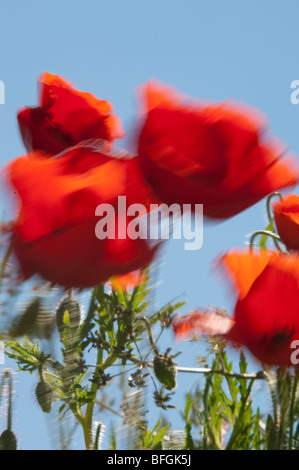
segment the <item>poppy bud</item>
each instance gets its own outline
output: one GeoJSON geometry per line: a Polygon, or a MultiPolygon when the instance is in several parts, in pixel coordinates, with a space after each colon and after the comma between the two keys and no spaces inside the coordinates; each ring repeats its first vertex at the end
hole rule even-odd
{"type": "Polygon", "coordinates": [[[1,434],[0,439],[0,450],[17,450],[17,441],[15,435],[11,430],[7,429],[1,434]]]}
{"type": "Polygon", "coordinates": [[[81,317],[79,304],[75,299],[67,297],[62,301],[57,310],[56,317],[56,323],[60,334],[63,334],[65,327],[69,327],[71,330],[76,331],[80,324],[80,319],[81,317]]]}
{"type": "Polygon", "coordinates": [[[41,300],[39,297],[35,297],[26,308],[23,314],[17,317],[11,327],[9,332],[12,337],[16,337],[25,335],[29,331],[33,328],[34,324],[36,323],[37,317],[41,309],[41,300]]]}
{"type": "Polygon", "coordinates": [[[43,412],[48,413],[51,411],[51,407],[53,398],[53,392],[52,388],[47,382],[43,381],[42,381],[37,384],[35,391],[36,397],[39,404],[43,412]]]}
{"type": "Polygon", "coordinates": [[[18,315],[14,320],[10,328],[9,335],[13,338],[31,334],[41,338],[49,339],[53,332],[53,314],[50,312],[45,310],[43,307],[42,301],[40,297],[35,297],[27,306],[22,314],[18,315]]]}
{"type": "Polygon", "coordinates": [[[173,361],[169,358],[162,356],[155,356],[154,361],[153,359],[154,372],[157,378],[162,385],[168,390],[175,388],[176,384],[176,370],[173,361]]]}

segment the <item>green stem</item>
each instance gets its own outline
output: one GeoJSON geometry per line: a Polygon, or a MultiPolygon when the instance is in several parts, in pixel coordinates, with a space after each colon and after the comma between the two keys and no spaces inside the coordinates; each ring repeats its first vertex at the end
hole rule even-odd
{"type": "Polygon", "coordinates": [[[79,424],[84,428],[85,422],[84,416],[83,416],[80,408],[76,407],[76,409],[72,409],[73,414],[75,418],[76,418],[79,424]]]}
{"type": "Polygon", "coordinates": [[[159,352],[157,348],[156,343],[153,338],[151,327],[151,325],[149,321],[146,317],[142,317],[140,318],[145,324],[146,328],[150,344],[153,350],[156,355],[159,355],[159,352]]]}
{"type": "Polygon", "coordinates": [[[95,441],[94,445],[93,450],[99,450],[99,442],[100,436],[102,425],[102,423],[99,423],[97,427],[95,441]]]}
{"type": "Polygon", "coordinates": [[[286,423],[289,401],[289,393],[290,387],[289,389],[290,384],[289,379],[290,379],[288,370],[286,368],[278,369],[277,376],[277,383],[279,388],[279,392],[280,418],[280,424],[278,436],[278,450],[284,449],[286,442],[286,423]]]}
{"type": "Polygon", "coordinates": [[[294,376],[292,389],[291,400],[289,411],[289,449],[290,451],[293,447],[293,442],[294,422],[294,411],[296,399],[298,380],[299,376],[298,371],[296,371],[294,376]]]}
{"type": "Polygon", "coordinates": [[[1,287],[6,265],[11,254],[12,254],[13,248],[12,250],[12,245],[10,244],[0,266],[0,289],[1,287]]]}
{"type": "MultiPolygon", "coordinates": [[[[83,427],[86,450],[91,450],[93,446],[92,439],[92,421],[96,395],[98,388],[97,383],[93,382],[90,389],[91,401],[87,405],[86,411],[84,419],[84,423],[83,427]]],[[[102,359],[102,350],[98,349],[97,359],[95,372],[93,377],[96,378],[98,374],[98,367],[100,366],[102,359]]]]}
{"type": "Polygon", "coordinates": [[[12,423],[12,402],[13,388],[12,375],[10,370],[8,369],[4,371],[3,378],[4,379],[6,378],[8,381],[8,399],[7,418],[7,430],[11,431],[12,423]]]}
{"type": "Polygon", "coordinates": [[[250,247],[252,250],[253,246],[254,240],[257,235],[266,235],[274,239],[276,245],[279,251],[282,251],[280,247],[277,242],[282,240],[280,238],[277,234],[267,230],[259,230],[255,232],[251,235],[251,236],[249,244],[250,244],[250,247]]]}
{"type": "Polygon", "coordinates": [[[212,374],[218,374],[229,377],[245,379],[250,380],[254,379],[261,380],[265,380],[266,376],[264,372],[260,371],[256,373],[246,373],[242,374],[240,373],[228,372],[224,370],[220,370],[209,368],[203,368],[181,367],[176,367],[177,372],[197,373],[212,374]]]}
{"type": "Polygon", "coordinates": [[[91,298],[88,310],[87,315],[82,325],[79,329],[79,334],[80,338],[84,338],[89,327],[91,320],[92,322],[93,317],[97,304],[97,288],[96,286],[92,292],[91,298]]]}
{"type": "Polygon", "coordinates": [[[276,383],[275,379],[271,373],[266,369],[266,366],[264,366],[266,376],[270,393],[272,401],[273,408],[274,422],[276,427],[280,422],[278,408],[278,400],[276,390],[276,383]]]}
{"type": "MultiPolygon", "coordinates": [[[[83,428],[86,450],[93,450],[92,428],[93,414],[94,408],[96,401],[96,397],[98,386],[96,382],[93,382],[90,389],[91,400],[87,406],[83,424],[82,423],[83,428]]],[[[103,354],[101,349],[98,349],[98,353],[97,357],[96,368],[94,375],[95,380],[101,374],[98,369],[100,368],[102,372],[103,371],[113,364],[119,358],[116,352],[111,352],[105,361],[101,366],[102,360],[102,356],[103,354]]]]}
{"type": "Polygon", "coordinates": [[[38,367],[38,372],[40,379],[41,382],[44,382],[45,380],[44,375],[43,364],[40,364],[38,367]]]}
{"type": "Polygon", "coordinates": [[[249,384],[245,397],[242,397],[242,403],[241,408],[238,415],[231,435],[228,444],[227,442],[226,450],[231,450],[235,439],[237,434],[238,434],[240,427],[239,423],[241,423],[243,419],[245,410],[246,408],[247,401],[249,397],[254,383],[254,379],[252,379],[249,384]]]}
{"type": "MultiPolygon", "coordinates": [[[[273,230],[275,230],[275,220],[274,216],[272,212],[271,203],[271,201],[274,196],[278,196],[282,202],[283,198],[282,195],[278,192],[272,192],[267,198],[267,210],[268,218],[273,230]]],[[[277,240],[277,239],[274,238],[274,243],[276,247],[280,252],[281,250],[281,249],[277,240]]]]}
{"type": "MultiPolygon", "coordinates": [[[[95,371],[93,376],[94,380],[92,382],[89,392],[90,398],[90,402],[87,404],[85,414],[82,418],[80,424],[82,425],[83,429],[86,450],[92,450],[94,447],[92,432],[93,417],[94,409],[96,402],[96,397],[99,386],[98,385],[97,380],[107,368],[114,364],[118,359],[118,352],[125,342],[127,337],[127,331],[124,331],[118,340],[116,346],[112,343],[110,352],[105,360],[103,362],[103,349],[98,347],[97,357],[95,367],[95,371]]],[[[101,293],[100,290],[103,287],[99,286],[94,289],[91,300],[88,313],[83,327],[80,332],[81,338],[84,337],[87,328],[92,318],[97,307],[98,299],[101,293]]]]}
{"type": "Polygon", "coordinates": [[[267,209],[267,214],[269,219],[270,225],[271,223],[274,229],[275,224],[275,220],[271,209],[271,201],[274,196],[278,196],[282,202],[283,199],[282,195],[278,192],[272,192],[267,198],[267,203],[266,201],[267,209]]]}

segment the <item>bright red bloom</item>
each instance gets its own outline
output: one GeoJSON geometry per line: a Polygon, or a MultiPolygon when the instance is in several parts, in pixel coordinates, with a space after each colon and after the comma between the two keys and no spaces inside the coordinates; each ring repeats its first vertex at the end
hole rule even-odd
{"type": "Polygon", "coordinates": [[[118,196],[126,196],[127,206],[136,203],[140,203],[147,207],[151,201],[151,194],[143,179],[137,158],[126,158],[114,157],[92,148],[79,146],[69,150],[63,155],[52,158],[39,152],[34,152],[28,156],[15,159],[7,168],[9,178],[20,200],[19,215],[13,226],[11,242],[15,253],[20,263],[24,278],[28,278],[35,274],[39,274],[48,281],[68,287],[89,287],[105,282],[112,276],[123,275],[148,265],[154,256],[155,249],[150,248],[145,240],[139,238],[132,240],[126,236],[125,239],[118,238],[118,196]],[[112,205],[116,215],[116,238],[98,239],[95,232],[96,225],[100,218],[95,215],[96,207],[103,203],[112,205]]]}
{"type": "Polygon", "coordinates": [[[282,241],[286,246],[290,250],[299,250],[299,196],[291,194],[286,197],[281,201],[274,204],[273,205],[274,214],[276,227],[279,235],[282,241]]]}
{"type": "Polygon", "coordinates": [[[90,93],[77,91],[67,80],[59,76],[43,73],[39,80],[39,100],[38,107],[32,108],[26,107],[18,113],[18,121],[21,135],[27,151],[40,150],[50,154],[57,154],[72,146],[89,139],[104,139],[108,142],[124,136],[120,122],[117,116],[111,112],[113,108],[108,101],[100,100],[90,93]]]}
{"type": "Polygon", "coordinates": [[[273,191],[295,184],[298,180],[298,170],[295,170],[288,158],[282,158],[284,151],[278,142],[264,140],[265,123],[248,109],[230,102],[219,104],[189,103],[185,101],[174,92],[154,82],[150,82],[143,89],[142,93],[146,106],[146,118],[139,139],[139,153],[143,170],[147,179],[163,202],[168,203],[191,204],[202,203],[205,216],[223,219],[233,216],[254,204],[273,191]]]}
{"type": "Polygon", "coordinates": [[[257,254],[232,252],[225,255],[221,260],[238,293],[238,299],[236,304],[233,318],[227,318],[214,314],[195,312],[188,316],[175,319],[174,324],[174,331],[178,336],[193,331],[222,336],[231,341],[245,345],[261,362],[274,365],[292,366],[291,356],[293,352],[291,345],[294,340],[299,340],[299,256],[265,252],[257,254]]]}

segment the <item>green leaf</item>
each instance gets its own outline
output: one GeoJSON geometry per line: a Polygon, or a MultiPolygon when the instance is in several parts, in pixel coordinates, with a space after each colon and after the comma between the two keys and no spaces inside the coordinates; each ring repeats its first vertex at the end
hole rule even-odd
{"type": "Polygon", "coordinates": [[[184,441],[185,441],[184,445],[184,449],[189,450],[194,450],[195,448],[195,447],[191,432],[192,428],[192,420],[188,421],[188,422],[185,427],[185,437],[184,441]]]}

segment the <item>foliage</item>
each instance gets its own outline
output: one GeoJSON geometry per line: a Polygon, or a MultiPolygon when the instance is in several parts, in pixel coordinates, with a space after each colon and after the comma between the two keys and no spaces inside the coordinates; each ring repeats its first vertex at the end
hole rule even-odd
{"type": "MultiPolygon", "coordinates": [[[[36,375],[35,397],[43,413],[52,413],[54,405],[58,405],[60,422],[64,420],[67,414],[73,416],[77,425],[67,438],[67,444],[61,443],[62,448],[69,447],[73,432],[79,424],[82,429],[86,450],[96,450],[101,448],[107,423],[96,420],[103,410],[109,411],[120,420],[128,449],[173,450],[252,450],[299,449],[299,411],[298,372],[285,367],[265,367],[255,373],[248,373],[248,366],[243,350],[239,347],[239,368],[228,359],[225,340],[218,337],[210,337],[207,343],[209,347],[208,356],[200,359],[201,366],[193,370],[204,378],[203,386],[191,389],[186,395],[183,409],[179,409],[184,425],[182,430],[175,430],[167,419],[169,410],[173,409],[172,398],[181,383],[179,373],[188,372],[188,368],[179,367],[176,362],[177,354],[173,354],[171,348],[161,349],[161,336],[172,324],[176,312],[183,306],[185,302],[171,302],[161,309],[153,312],[149,300],[149,276],[147,272],[142,283],[130,291],[112,289],[108,292],[108,286],[100,285],[91,290],[89,306],[85,316],[73,292],[69,290],[57,306],[55,314],[46,310],[42,296],[35,296],[1,336],[5,343],[5,354],[16,362],[19,371],[36,375]],[[260,381],[267,383],[272,401],[272,413],[264,412],[254,403],[253,394],[255,383],[260,381]],[[148,408],[144,395],[151,391],[153,403],[160,409],[161,416],[151,430],[147,418],[148,408]],[[48,339],[55,333],[58,337],[61,350],[59,358],[45,351],[38,339],[48,339]],[[110,391],[119,380],[122,397],[117,406],[110,391]]],[[[13,429],[13,377],[11,369],[4,369],[0,381],[0,405],[4,404],[6,412],[6,424],[0,435],[0,450],[16,450],[17,440],[13,429]]],[[[276,232],[269,202],[275,193],[267,199],[269,223],[266,229],[254,233],[251,238],[251,247],[256,236],[261,236],[259,245],[263,251],[270,236],[278,251],[282,251],[280,239],[276,232]]],[[[108,448],[115,451],[120,444],[114,420],[110,424],[108,448]]]]}

